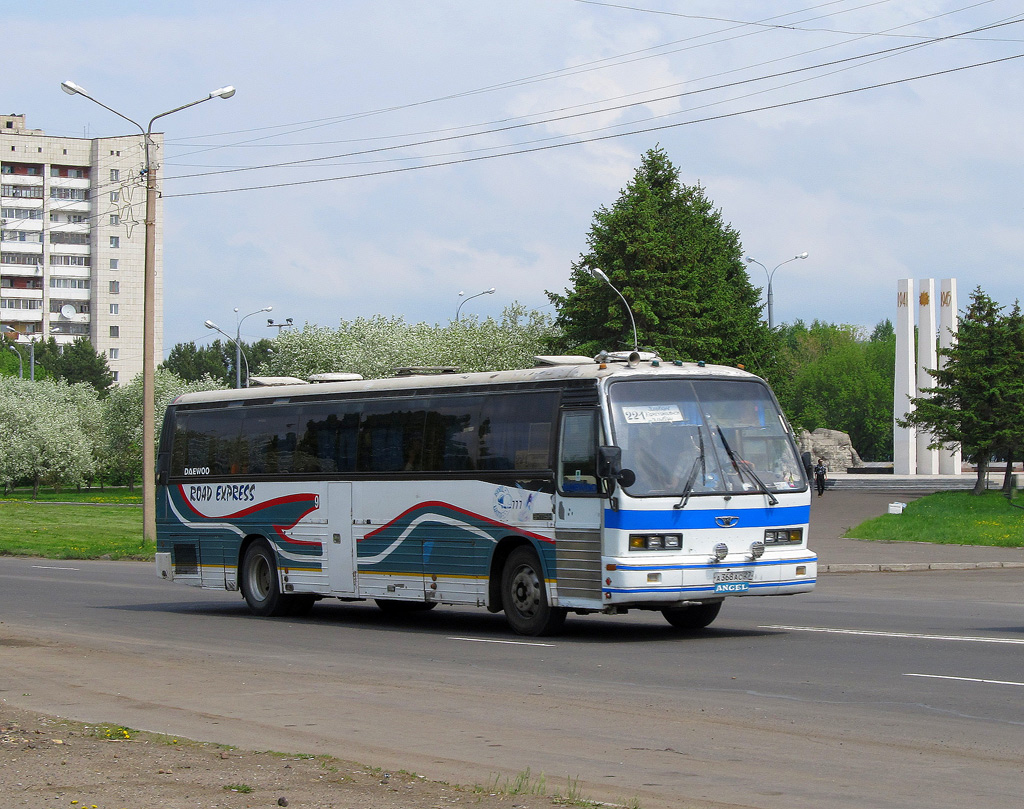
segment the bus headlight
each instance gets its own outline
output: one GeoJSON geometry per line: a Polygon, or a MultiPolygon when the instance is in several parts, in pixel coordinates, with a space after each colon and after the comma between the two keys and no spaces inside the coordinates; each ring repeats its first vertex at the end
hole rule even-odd
{"type": "Polygon", "coordinates": [[[682,534],[630,534],[629,539],[629,551],[677,551],[682,549],[682,534]]]}
{"type": "Polygon", "coordinates": [[[767,529],[765,532],[764,541],[766,545],[794,544],[798,544],[802,542],[802,528],[787,528],[785,529],[767,529]]]}

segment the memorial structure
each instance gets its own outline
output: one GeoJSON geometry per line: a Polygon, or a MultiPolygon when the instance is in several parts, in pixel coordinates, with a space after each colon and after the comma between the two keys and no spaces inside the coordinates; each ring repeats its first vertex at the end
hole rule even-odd
{"type": "Polygon", "coordinates": [[[900,279],[897,283],[896,350],[894,389],[894,474],[911,475],[961,474],[961,452],[959,446],[952,449],[928,449],[934,438],[928,433],[916,427],[902,427],[895,422],[913,408],[911,400],[919,395],[919,390],[936,385],[928,370],[942,367],[938,349],[947,349],[955,342],[958,324],[956,279],[941,279],[936,299],[935,279],[922,279],[917,282],[916,296],[914,279],[900,279]],[[915,341],[915,308],[918,339],[915,341]]]}

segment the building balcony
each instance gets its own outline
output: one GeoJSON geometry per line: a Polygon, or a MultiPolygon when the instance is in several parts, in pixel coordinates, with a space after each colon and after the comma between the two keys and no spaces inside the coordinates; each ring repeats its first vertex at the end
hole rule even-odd
{"type": "Polygon", "coordinates": [[[11,299],[34,300],[42,300],[42,288],[38,289],[14,287],[4,287],[2,290],[3,299],[7,300],[11,299]]]}
{"type": "Polygon", "coordinates": [[[16,323],[33,324],[43,324],[42,309],[34,310],[15,309],[4,307],[0,307],[0,318],[7,324],[11,324],[16,331],[23,331],[17,327],[16,323]]]}
{"type": "Polygon", "coordinates": [[[40,175],[32,175],[10,174],[5,173],[0,176],[3,185],[41,187],[45,179],[40,175]]]}
{"type": "Polygon", "coordinates": [[[0,273],[3,277],[20,278],[42,278],[43,273],[41,262],[40,264],[30,265],[0,264],[0,273]]]}
{"type": "Polygon", "coordinates": [[[42,244],[37,242],[5,240],[0,243],[0,252],[7,254],[11,254],[15,253],[22,254],[31,254],[38,255],[42,261],[42,244]]]}
{"type": "Polygon", "coordinates": [[[89,188],[91,185],[91,180],[87,178],[78,178],[50,177],[50,187],[77,188],[89,188]]]}

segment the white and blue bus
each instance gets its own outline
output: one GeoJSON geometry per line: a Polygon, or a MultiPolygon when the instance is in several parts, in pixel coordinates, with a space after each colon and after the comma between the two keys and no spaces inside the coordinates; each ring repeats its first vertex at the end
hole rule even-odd
{"type": "Polygon", "coordinates": [[[195,393],[180,396],[167,410],[158,457],[158,575],[202,588],[239,590],[253,613],[263,616],[302,614],[319,599],[374,600],[385,611],[425,610],[440,604],[475,605],[502,612],[514,632],[531,636],[557,632],[569,612],[619,614],[632,610],[659,610],[673,627],[691,631],[708,626],[729,596],[786,595],[811,591],[816,582],[817,556],[806,547],[811,492],[791,432],[767,384],[739,368],[672,362],[634,353],[624,357],[548,358],[541,368],[489,373],[456,373],[195,393]]]}

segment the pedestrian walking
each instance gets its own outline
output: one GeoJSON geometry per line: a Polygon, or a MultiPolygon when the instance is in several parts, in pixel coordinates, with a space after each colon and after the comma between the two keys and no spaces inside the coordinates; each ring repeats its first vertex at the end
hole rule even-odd
{"type": "Polygon", "coordinates": [[[814,478],[819,498],[823,495],[825,489],[827,477],[827,467],[823,458],[819,458],[817,464],[814,468],[814,478]]]}

